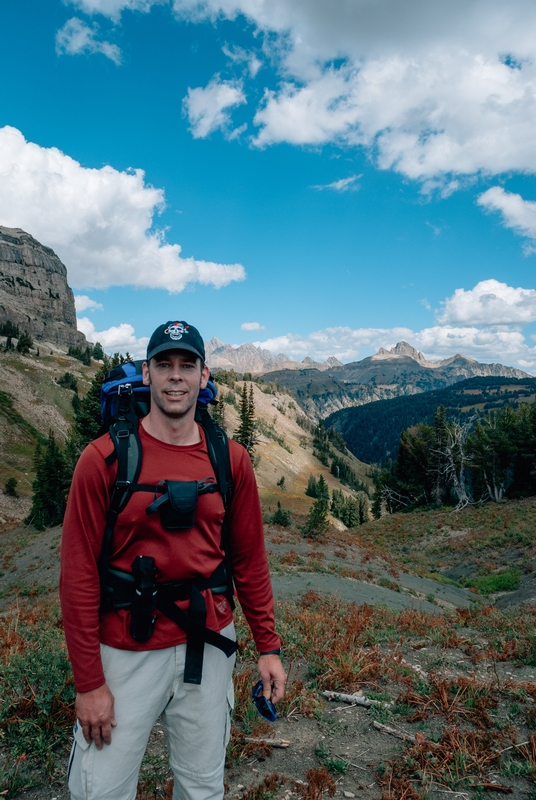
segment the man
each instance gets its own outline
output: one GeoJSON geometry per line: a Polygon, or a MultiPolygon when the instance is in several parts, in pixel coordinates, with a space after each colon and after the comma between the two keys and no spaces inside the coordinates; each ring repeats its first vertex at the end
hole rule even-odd
{"type": "MultiPolygon", "coordinates": [[[[63,529],[60,587],[65,633],[77,689],[75,738],[69,766],[69,786],[73,800],[135,800],[138,773],[152,726],[160,714],[167,731],[170,762],[174,775],[174,800],[221,800],[223,793],[223,770],[233,701],[232,678],[234,659],[210,643],[190,650],[190,638],[170,617],[156,610],[154,630],[134,639],[133,606],[119,603],[101,614],[98,564],[117,464],[111,439],[108,433],[90,444],[82,453],[74,474],[63,529]]],[[[115,523],[107,564],[126,586],[132,586],[134,564],[144,557],[154,561],[157,584],[212,586],[198,592],[205,610],[206,628],[234,640],[232,612],[224,587],[214,586],[211,576],[218,574],[225,556],[221,544],[224,503],[216,485],[203,429],[194,419],[199,392],[206,387],[209,376],[203,341],[198,331],[184,322],[169,322],[158,327],[150,338],[142,381],[150,387],[151,409],[138,425],[143,457],[137,488],[115,523]],[[151,510],[164,500],[165,480],[180,489],[184,480],[209,489],[198,496],[191,528],[172,531],[162,515],[151,510]]],[[[229,450],[234,490],[228,514],[230,556],[236,590],[259,652],[258,667],[264,695],[276,703],[283,695],[286,677],[279,656],[280,641],[275,631],[272,593],[264,544],[261,513],[255,479],[247,452],[231,440],[229,450]]],[[[188,599],[174,600],[175,607],[188,613],[188,599]]]]}

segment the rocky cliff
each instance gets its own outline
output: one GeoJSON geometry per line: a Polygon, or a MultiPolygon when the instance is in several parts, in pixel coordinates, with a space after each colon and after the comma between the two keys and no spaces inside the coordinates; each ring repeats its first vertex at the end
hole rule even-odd
{"type": "Polygon", "coordinates": [[[73,292],[67,282],[67,270],[54,251],[43,245],[21,229],[0,226],[0,324],[9,320],[35,339],[66,346],[72,345],[85,346],[87,342],[84,335],[77,330],[73,292]]]}

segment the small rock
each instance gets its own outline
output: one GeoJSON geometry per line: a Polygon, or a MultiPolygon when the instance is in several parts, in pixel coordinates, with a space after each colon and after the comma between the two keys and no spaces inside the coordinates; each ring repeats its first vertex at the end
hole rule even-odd
{"type": "Polygon", "coordinates": [[[355,798],[355,794],[349,791],[345,791],[347,790],[343,791],[343,794],[345,798],[355,798]]]}

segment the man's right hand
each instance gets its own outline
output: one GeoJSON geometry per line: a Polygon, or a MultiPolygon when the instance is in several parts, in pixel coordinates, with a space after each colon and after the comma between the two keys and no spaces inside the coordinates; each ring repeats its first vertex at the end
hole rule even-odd
{"type": "Polygon", "coordinates": [[[114,715],[114,698],[107,685],[104,684],[96,689],[90,691],[77,694],[75,708],[77,718],[82,729],[85,740],[89,743],[93,741],[98,749],[102,749],[103,743],[110,745],[112,738],[111,728],[117,725],[114,715]]]}

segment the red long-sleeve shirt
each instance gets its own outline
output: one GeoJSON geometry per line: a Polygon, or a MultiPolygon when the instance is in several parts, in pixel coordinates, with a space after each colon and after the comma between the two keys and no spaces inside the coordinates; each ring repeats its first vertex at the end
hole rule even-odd
{"type": "MultiPolygon", "coordinates": [[[[95,689],[105,682],[100,655],[100,642],[120,649],[133,650],[161,649],[186,642],[186,635],[175,623],[157,611],[154,634],[147,642],[138,643],[129,634],[130,611],[120,610],[99,614],[100,592],[97,564],[101,548],[111,488],[115,481],[117,462],[108,468],[104,460],[114,449],[110,438],[108,434],[89,444],[82,454],[75,470],[64,522],[61,555],[60,593],[66,639],[78,692],[95,689]]],[[[191,530],[175,532],[163,530],[158,512],[148,515],[145,509],[154,501],[153,493],[135,492],[117,520],[110,552],[110,564],[129,573],[135,556],[152,556],[156,564],[159,582],[211,576],[224,556],[221,546],[221,525],[224,513],[220,492],[200,494],[195,514],[195,525],[191,530]]],[[[265,550],[261,511],[253,469],[245,449],[230,440],[230,456],[234,487],[229,519],[231,553],[234,579],[238,595],[259,652],[270,651],[281,646],[275,630],[272,590],[265,550]]],[[[204,432],[200,426],[201,442],[190,446],[171,445],[151,437],[140,424],[139,429],[143,452],[142,469],[137,483],[155,485],[164,480],[202,480],[215,475],[207,451],[204,432]]],[[[207,626],[217,632],[231,622],[232,613],[225,595],[215,595],[210,590],[203,592],[207,606],[207,626]]],[[[177,605],[186,610],[189,601],[178,601],[177,605]]]]}

